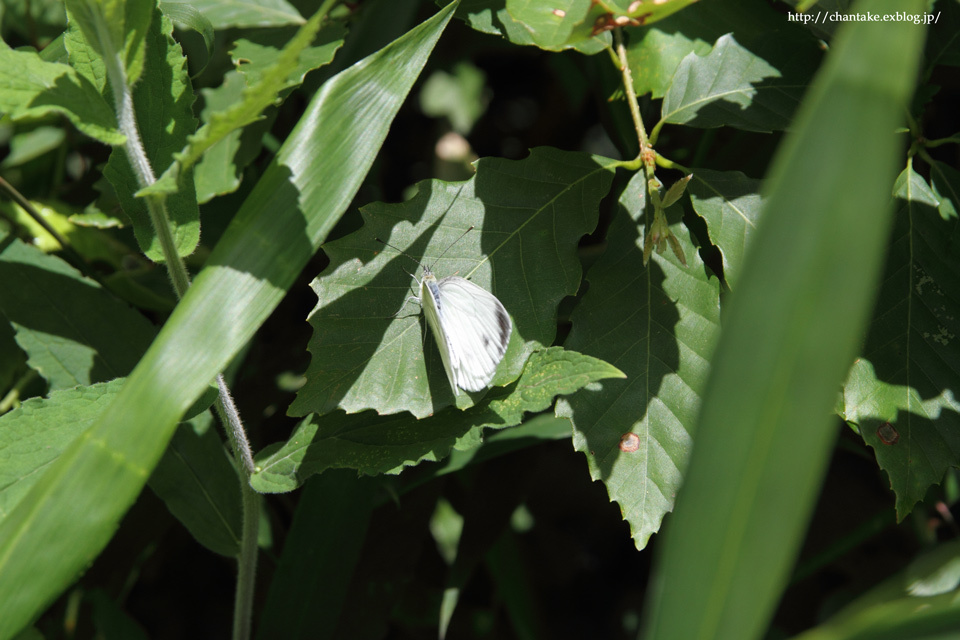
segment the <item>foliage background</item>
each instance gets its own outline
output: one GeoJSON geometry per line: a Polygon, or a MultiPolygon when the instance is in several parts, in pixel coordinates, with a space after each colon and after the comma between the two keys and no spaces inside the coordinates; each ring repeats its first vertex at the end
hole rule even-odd
{"type": "MultiPolygon", "coordinates": [[[[262,638],[279,633],[309,637],[432,637],[452,591],[458,592],[449,637],[635,637],[659,536],[638,553],[663,513],[642,505],[644,524],[626,525],[622,507],[608,499],[617,489],[589,479],[598,469],[570,446],[569,424],[546,413],[514,436],[509,429],[490,439],[474,461],[463,451],[394,476],[357,477],[351,470],[326,470],[298,492],[271,496],[265,510],[256,610],[262,638]]],[[[466,161],[439,157],[436,145],[446,132],[461,132],[478,157],[522,161],[537,146],[632,159],[638,151],[616,73],[605,54],[590,56],[520,46],[451,21],[347,212],[327,237],[330,244],[362,228],[364,204],[405,202],[419,180],[467,180],[472,173],[466,161]]],[[[771,635],[792,635],[817,624],[849,599],[907,565],[923,549],[955,534],[949,510],[957,495],[952,469],[943,488],[927,488],[943,476],[937,466],[895,505],[889,482],[863,437],[837,419],[838,439],[794,574],[773,620],[771,635]]],[[[233,561],[206,550],[178,521],[159,472],[123,519],[118,532],[77,584],[62,595],[36,624],[45,637],[146,634],[152,637],[225,636],[233,600],[233,561]]],[[[679,115],[661,131],[656,149],[674,161],[699,169],[686,198],[669,220],[684,242],[692,282],[719,290],[718,274],[735,287],[747,231],[723,229],[733,240],[726,246],[707,204],[712,188],[728,179],[746,200],[722,199],[754,214],[760,209],[756,181],[765,176],[793,112],[760,102],[772,121],[735,128],[679,115]]],[[[253,124],[233,143],[247,163],[240,181],[223,178],[235,191],[218,197],[199,180],[201,245],[188,264],[199,269],[324,80],[436,13],[435,5],[417,2],[367,2],[333,63],[309,74],[264,121],[253,124]]],[[[256,450],[286,439],[297,423],[285,414],[310,364],[311,327],[305,320],[318,301],[309,284],[328,266],[328,254],[318,252],[227,373],[256,450]]],[[[32,200],[75,215],[99,198],[97,180],[110,152],[59,119],[8,122],[4,177],[32,200]]],[[[785,25],[788,6],[760,2],[746,10],[722,2],[696,4],[644,32],[631,32],[638,68],[658,70],[635,78],[643,114],[648,127],[659,118],[660,104],[684,104],[682,97],[667,97],[682,57],[671,44],[705,57],[729,45],[724,33],[759,37],[770,24],[785,25]]],[[[201,99],[193,113],[231,99],[222,83],[236,39],[247,38],[243,55],[256,61],[255,42],[286,42],[294,29],[277,25],[266,31],[236,25],[239,18],[212,4],[203,10],[216,27],[215,47],[204,69],[192,61],[206,59],[202,37],[179,29],[201,99]]],[[[142,313],[159,325],[175,303],[162,271],[137,258],[137,242],[128,228],[108,231],[92,240],[95,268],[130,284],[142,313]]],[[[934,29],[928,39],[928,74],[914,105],[929,140],[956,132],[956,45],[941,45],[934,29]]],[[[598,206],[598,228],[580,242],[577,256],[586,272],[613,256],[623,235],[620,193],[635,194],[622,171],[598,206]]],[[[12,45],[45,45],[65,27],[57,3],[5,6],[3,39],[12,45]]],[[[24,398],[48,394],[45,380],[26,372],[43,369],[12,342],[13,328],[1,323],[4,355],[0,381],[24,398]]],[[[563,300],[553,342],[616,362],[595,336],[577,334],[577,305],[600,288],[592,285],[563,300]]],[[[846,387],[839,413],[872,438],[889,407],[853,413],[875,395],[871,381],[846,387]]],[[[805,80],[795,94],[798,101],[821,58],[808,38],[802,56],[789,47],[759,49],[771,64],[805,80]]],[[[928,182],[944,176],[931,208],[948,201],[957,159],[955,144],[929,149],[928,182]]],[[[956,269],[949,245],[925,266],[945,283],[956,269]]],[[[200,416],[193,425],[217,451],[211,420],[200,416]]],[[[896,308],[898,294],[881,288],[879,305],[896,308]]],[[[4,223],[23,237],[42,236],[18,221],[4,223]]],[[[224,161],[203,160],[196,173],[223,169],[224,161]]],[[[150,343],[152,328],[147,325],[128,342],[150,343]]],[[[230,550],[231,540],[206,540],[205,546],[230,550]]],[[[660,170],[659,177],[669,185],[683,173],[660,170]]],[[[166,455],[190,459],[175,441],[166,455]]],[[[956,4],[942,1],[949,19],[956,19],[956,4]]],[[[885,347],[866,337],[868,355],[885,347]]],[[[50,383],[56,389],[91,381],[50,383]]],[[[304,3],[297,12],[308,17],[314,8],[304,3]]],[[[654,264],[677,266],[669,255],[654,264]]],[[[86,227],[71,234],[79,246],[86,227]]],[[[908,172],[898,192],[913,184],[908,172]]],[[[915,233],[895,227],[895,238],[915,233]]],[[[906,202],[924,202],[910,190],[906,202]]],[[[799,29],[784,30],[802,40],[799,29]]]]}

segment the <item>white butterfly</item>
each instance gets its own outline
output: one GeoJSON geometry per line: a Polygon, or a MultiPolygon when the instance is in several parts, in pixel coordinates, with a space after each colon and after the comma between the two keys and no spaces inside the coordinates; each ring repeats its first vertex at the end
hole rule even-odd
{"type": "Polygon", "coordinates": [[[422,264],[424,277],[418,281],[420,296],[411,298],[420,302],[427,323],[436,341],[448,380],[455,395],[459,395],[459,390],[480,391],[489,385],[506,351],[512,329],[511,319],[501,302],[492,294],[481,287],[459,276],[449,276],[438,280],[430,268],[422,264]]]}

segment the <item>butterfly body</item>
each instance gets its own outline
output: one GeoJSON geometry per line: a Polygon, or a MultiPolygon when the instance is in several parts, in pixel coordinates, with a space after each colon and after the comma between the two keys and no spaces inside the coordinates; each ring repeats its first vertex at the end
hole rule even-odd
{"type": "Polygon", "coordinates": [[[449,276],[438,280],[429,268],[424,267],[423,277],[420,281],[420,302],[426,321],[436,341],[448,380],[455,395],[462,389],[469,391],[480,391],[489,385],[506,351],[512,329],[511,319],[500,301],[492,294],[481,287],[459,276],[449,276]]]}

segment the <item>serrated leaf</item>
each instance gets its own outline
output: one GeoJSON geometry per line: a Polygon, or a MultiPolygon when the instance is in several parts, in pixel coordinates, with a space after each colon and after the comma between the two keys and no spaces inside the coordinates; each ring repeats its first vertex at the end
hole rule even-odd
{"type": "MultiPolygon", "coordinates": [[[[274,122],[276,114],[275,109],[267,108],[266,116],[240,129],[232,130],[207,149],[195,167],[195,177],[199,202],[204,203],[217,196],[235,191],[239,186],[244,168],[262,151],[262,136],[274,122]]],[[[215,120],[241,101],[248,85],[255,85],[277,60],[283,45],[291,40],[293,33],[291,29],[269,29],[247,34],[247,38],[237,41],[230,55],[239,70],[226,73],[220,87],[202,90],[205,105],[200,118],[205,123],[215,120]]],[[[308,72],[329,63],[342,45],[346,30],[339,24],[325,26],[317,35],[314,43],[302,52],[296,65],[289,73],[286,82],[280,86],[274,105],[286,98],[294,88],[300,85],[308,72]]]]}
{"type": "Polygon", "coordinates": [[[317,12],[285,46],[272,65],[260,73],[258,83],[247,86],[242,99],[226,110],[212,114],[209,121],[194,134],[180,152],[175,154],[176,162],[170,165],[154,185],[140,191],[138,195],[153,194],[169,194],[177,192],[181,174],[189,175],[189,170],[208,149],[234,131],[258,120],[265,109],[275,103],[280,92],[289,86],[289,77],[296,72],[302,52],[310,46],[319,30],[325,16],[317,12]]]}
{"type": "Polygon", "coordinates": [[[240,350],[269,315],[352,200],[384,140],[390,124],[452,14],[452,8],[439,13],[390,44],[329,80],[322,92],[318,93],[219,241],[210,258],[116,398],[87,431],[53,463],[15,509],[0,524],[0,637],[10,636],[27,625],[74,580],[108,542],[124,513],[136,498],[167,445],[183,412],[240,350]]]}
{"type": "Polygon", "coordinates": [[[271,27],[304,24],[304,20],[296,8],[284,0],[193,0],[187,3],[203,14],[218,31],[231,28],[271,27]]]}
{"type": "Polygon", "coordinates": [[[671,228],[690,260],[688,267],[683,267],[671,252],[653,255],[646,269],[643,265],[643,218],[645,198],[645,175],[637,172],[620,198],[618,210],[608,233],[609,243],[604,253],[586,276],[590,287],[571,317],[573,328],[564,346],[608,361],[626,374],[626,381],[605,381],[599,391],[583,391],[557,403],[557,417],[568,417],[574,425],[574,447],[586,455],[592,479],[604,481],[611,500],[618,501],[637,547],[642,549],[672,506],[687,462],[696,415],[713,347],[719,328],[719,288],[716,280],[709,279],[682,223],[675,221],[671,228]]]}
{"type": "Polygon", "coordinates": [[[0,110],[8,114],[15,121],[57,113],[66,116],[77,129],[93,138],[110,145],[122,144],[126,138],[118,131],[114,112],[95,86],[68,65],[54,62],[44,62],[37,53],[21,50],[15,51],[0,40],[0,110]]]}
{"type": "Polygon", "coordinates": [[[736,285],[746,247],[749,243],[761,210],[760,180],[750,178],[739,172],[720,172],[700,169],[694,171],[694,176],[688,188],[694,210],[705,219],[710,236],[710,241],[720,249],[722,256],[725,282],[733,289],[736,285]]]}
{"type": "Polygon", "coordinates": [[[0,297],[0,313],[14,326],[18,344],[28,354],[30,366],[48,380],[52,389],[62,389],[104,381],[127,375],[132,370],[155,336],[155,329],[144,317],[58,258],[46,255],[14,238],[0,239],[0,297]]]}
{"type": "Polygon", "coordinates": [[[101,58],[117,56],[123,64],[128,86],[132,86],[139,80],[144,69],[145,54],[144,50],[149,26],[155,21],[156,1],[122,2],[111,0],[65,0],[69,20],[77,25],[83,33],[86,40],[101,58]]]}
{"type": "MultiPolygon", "coordinates": [[[[172,37],[172,23],[157,11],[147,36],[147,54],[144,77],[134,87],[133,100],[144,149],[156,175],[172,165],[174,153],[181,149],[197,125],[192,109],[194,98],[184,56],[179,45],[172,37]]],[[[141,186],[124,147],[115,147],[103,172],[114,188],[125,213],[130,217],[138,243],[144,254],[155,262],[164,262],[163,252],[145,201],[135,195],[141,186]]],[[[182,256],[190,255],[198,244],[200,231],[199,214],[192,173],[188,171],[180,178],[180,190],[166,198],[166,206],[177,253],[182,256]]]]}
{"type": "Polygon", "coordinates": [[[861,357],[853,367],[844,389],[845,419],[857,425],[864,441],[874,449],[880,467],[886,471],[895,494],[898,519],[902,520],[933,484],[940,483],[948,467],[960,465],[960,389],[956,388],[960,373],[960,273],[955,246],[957,219],[945,220],[937,213],[938,198],[922,178],[909,167],[899,177],[894,191],[899,203],[889,255],[870,332],[861,357]]]}
{"type": "MultiPolygon", "coordinates": [[[[612,160],[538,147],[525,160],[513,161],[491,158],[478,160],[476,176],[467,182],[449,183],[437,180],[420,183],[416,197],[397,205],[373,204],[361,209],[365,223],[359,231],[324,246],[331,265],[312,285],[320,300],[309,318],[315,330],[309,346],[312,358],[305,383],[289,410],[290,415],[323,414],[338,408],[353,413],[372,408],[382,415],[408,411],[420,418],[436,412],[455,401],[431,337],[424,341],[419,308],[407,304],[412,280],[403,269],[416,266],[410,259],[376,242],[378,237],[435,269],[438,277],[456,274],[469,278],[498,296],[515,322],[510,346],[493,384],[505,384],[517,378],[527,356],[539,347],[551,344],[556,333],[556,308],[562,298],[578,291],[581,270],[576,251],[579,239],[596,227],[599,201],[606,195],[612,176],[612,160]],[[455,241],[458,245],[437,260],[455,241]],[[476,228],[458,240],[471,225],[476,228]]],[[[469,406],[472,397],[464,392],[457,397],[459,407],[469,406]]]]}
{"type": "Polygon", "coordinates": [[[691,52],[680,62],[663,102],[661,120],[655,128],[660,128],[664,122],[706,128],[729,126],[752,131],[766,132],[785,129],[789,124],[806,88],[814,67],[812,57],[804,54],[812,52],[812,40],[807,47],[785,48],[782,39],[767,40],[763,39],[745,46],[728,34],[718,39],[710,53],[703,58],[691,52]],[[784,50],[795,54],[798,50],[803,53],[784,58],[784,50]]]}
{"type": "MultiPolygon", "coordinates": [[[[246,77],[247,84],[252,86],[261,82],[264,74],[271,72],[271,67],[281,61],[285,46],[296,36],[297,30],[293,28],[281,28],[279,29],[263,29],[245,33],[243,38],[237,40],[229,53],[238,71],[246,77]]],[[[281,86],[279,91],[283,92],[302,83],[305,76],[309,71],[330,63],[342,45],[348,30],[340,23],[332,23],[325,26],[316,34],[311,44],[301,50],[294,66],[288,70],[286,81],[281,86]]]]}
{"type": "Polygon", "coordinates": [[[500,429],[520,424],[524,413],[542,411],[549,407],[557,395],[572,393],[600,379],[623,377],[623,373],[606,362],[557,347],[532,354],[518,382],[508,390],[491,393],[486,402],[467,411],[447,410],[425,420],[415,420],[408,415],[378,416],[370,412],[348,415],[338,412],[323,417],[314,415],[302,422],[287,442],[269,447],[257,456],[256,470],[251,479],[251,486],[262,492],[284,492],[296,489],[309,477],[331,468],[353,468],[364,474],[395,473],[425,460],[436,461],[445,458],[458,443],[458,439],[473,431],[479,436],[483,428],[500,429]]]}

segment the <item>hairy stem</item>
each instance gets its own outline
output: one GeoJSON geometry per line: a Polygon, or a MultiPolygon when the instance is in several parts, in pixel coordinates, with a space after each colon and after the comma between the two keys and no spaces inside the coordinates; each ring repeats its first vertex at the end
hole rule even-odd
{"type": "MultiPolygon", "coordinates": [[[[253,458],[240,418],[222,376],[217,376],[219,395],[216,408],[229,438],[237,461],[243,509],[243,519],[235,602],[233,639],[244,640],[250,637],[254,586],[258,551],[259,497],[250,486],[249,477],[253,470],[253,458]]],[[[105,65],[113,93],[119,128],[126,137],[124,150],[137,178],[140,189],[154,185],[156,178],[142,143],[137,123],[132,92],[127,82],[126,71],[116,45],[112,41],[102,14],[95,20],[97,35],[102,46],[105,65]]],[[[176,248],[163,195],[148,194],[145,198],[152,224],[159,240],[171,281],[179,299],[183,297],[190,285],[189,274],[176,248]]]]}

